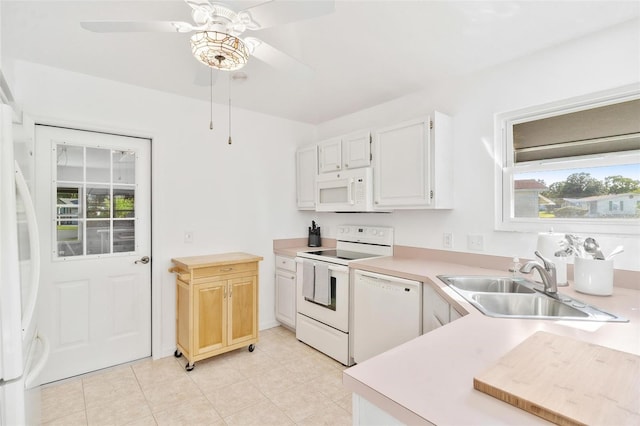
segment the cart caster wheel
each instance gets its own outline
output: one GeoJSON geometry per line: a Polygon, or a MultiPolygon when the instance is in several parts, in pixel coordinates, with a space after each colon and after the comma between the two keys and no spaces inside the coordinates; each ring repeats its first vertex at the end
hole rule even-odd
{"type": "Polygon", "coordinates": [[[188,371],[192,371],[194,369],[195,365],[193,364],[187,363],[185,366],[185,370],[188,371]]]}
{"type": "Polygon", "coordinates": [[[177,348],[174,353],[174,355],[176,358],[180,358],[182,356],[182,352],[180,352],[177,348]]]}
{"type": "Polygon", "coordinates": [[[255,346],[254,344],[250,344],[248,348],[249,353],[250,352],[253,352],[255,350],[255,346]]]}

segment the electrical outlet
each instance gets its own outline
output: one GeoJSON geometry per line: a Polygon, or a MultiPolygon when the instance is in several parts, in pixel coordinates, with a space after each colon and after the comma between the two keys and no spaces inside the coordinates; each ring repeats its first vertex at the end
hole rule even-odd
{"type": "Polygon", "coordinates": [[[443,247],[446,248],[453,248],[453,237],[452,233],[444,233],[443,236],[443,247]]]}
{"type": "Polygon", "coordinates": [[[468,245],[468,249],[476,251],[482,251],[484,250],[484,246],[483,235],[481,234],[469,234],[467,240],[468,245]]]}
{"type": "Polygon", "coordinates": [[[184,234],[184,243],[193,243],[194,236],[192,231],[185,231],[184,234]]]}

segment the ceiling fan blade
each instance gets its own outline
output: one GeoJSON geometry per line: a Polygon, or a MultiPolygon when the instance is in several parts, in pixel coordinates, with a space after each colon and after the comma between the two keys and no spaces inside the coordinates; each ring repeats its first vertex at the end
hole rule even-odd
{"type": "Polygon", "coordinates": [[[251,21],[255,22],[260,29],[316,17],[328,14],[333,13],[335,9],[335,0],[284,1],[271,0],[264,3],[246,9],[240,12],[239,15],[248,15],[251,21]]]}
{"type": "Polygon", "coordinates": [[[83,21],[80,24],[83,29],[93,32],[101,33],[124,32],[188,32],[193,31],[194,27],[190,23],[170,21],[151,21],[147,22],[137,21],[83,21]]]}
{"type": "Polygon", "coordinates": [[[247,37],[244,39],[250,51],[252,56],[270,65],[279,70],[284,71],[291,76],[303,79],[309,79],[313,77],[314,73],[312,69],[307,65],[268,44],[261,40],[251,37],[247,37]]]}

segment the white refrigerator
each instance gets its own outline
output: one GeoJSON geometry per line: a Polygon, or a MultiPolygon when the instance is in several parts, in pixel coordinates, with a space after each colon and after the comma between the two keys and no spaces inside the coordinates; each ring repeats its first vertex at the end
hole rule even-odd
{"type": "Polygon", "coordinates": [[[47,362],[49,343],[39,334],[35,312],[38,294],[40,265],[39,254],[38,232],[33,205],[27,184],[14,157],[14,147],[12,123],[13,112],[10,106],[2,104],[0,108],[0,326],[0,426],[40,424],[40,394],[37,376],[47,362]]]}

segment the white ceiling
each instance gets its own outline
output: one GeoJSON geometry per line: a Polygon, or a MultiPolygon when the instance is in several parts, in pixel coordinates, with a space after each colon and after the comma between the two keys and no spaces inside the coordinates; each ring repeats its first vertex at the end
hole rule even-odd
{"type": "MultiPolygon", "coordinates": [[[[336,0],[333,14],[266,29],[252,34],[310,66],[314,72],[310,79],[293,76],[251,57],[243,71],[249,76],[245,82],[232,84],[233,104],[244,108],[294,120],[316,124],[439,84],[445,79],[469,74],[640,16],[640,1],[494,1],[380,1],[336,0]]],[[[190,53],[189,34],[169,33],[91,33],[80,28],[80,21],[101,20],[145,21],[158,20],[191,22],[190,7],[181,0],[159,1],[1,1],[2,55],[113,80],[205,100],[210,96],[209,87],[193,83],[196,75],[208,82],[208,68],[196,61],[190,53]]],[[[228,73],[216,71],[215,102],[226,103],[228,88],[228,73]]],[[[224,3],[238,10],[262,2],[227,0],[224,3]]]]}

